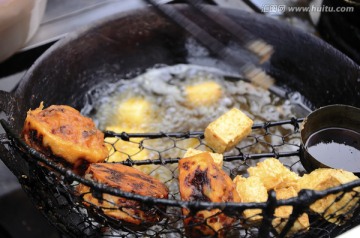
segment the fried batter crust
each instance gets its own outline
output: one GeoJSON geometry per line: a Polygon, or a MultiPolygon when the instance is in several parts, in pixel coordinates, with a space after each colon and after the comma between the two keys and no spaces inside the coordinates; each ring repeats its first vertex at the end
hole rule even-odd
{"type": "MultiPolygon", "coordinates": [[[[273,226],[279,234],[280,234],[286,225],[287,222],[293,211],[293,207],[291,206],[280,206],[275,209],[275,213],[274,215],[275,217],[272,223],[273,226]]],[[[286,235],[286,237],[292,236],[298,232],[306,231],[310,228],[309,218],[307,214],[303,213],[296,219],[293,225],[290,229],[286,235]]],[[[287,199],[298,196],[298,193],[295,188],[290,186],[290,187],[275,189],[276,195],[277,200],[283,199],[287,199]]]]}
{"type": "Polygon", "coordinates": [[[251,177],[259,177],[268,191],[272,189],[279,188],[277,189],[291,186],[297,189],[298,185],[298,180],[301,178],[297,174],[291,171],[281,163],[278,159],[273,158],[269,158],[259,163],[254,167],[248,168],[248,172],[251,177]]]}
{"type": "MultiPolygon", "coordinates": [[[[144,196],[148,196],[158,198],[168,198],[168,188],[163,183],[152,177],[134,168],[120,164],[94,163],[89,166],[85,176],[91,176],[93,180],[121,190],[121,191],[128,192],[144,196]]],[[[102,195],[103,200],[99,200],[90,193],[90,188],[82,184],[78,186],[78,191],[83,197],[85,205],[91,205],[101,208],[104,214],[112,218],[136,225],[158,222],[162,216],[158,208],[151,207],[137,201],[107,194],[102,195]]]]}
{"type": "MultiPolygon", "coordinates": [[[[180,193],[182,200],[189,201],[227,202],[240,202],[240,198],[230,177],[215,163],[210,154],[205,152],[186,158],[182,158],[179,162],[179,181],[180,193]]],[[[222,237],[226,227],[230,227],[235,220],[231,217],[227,216],[219,209],[206,210],[198,211],[195,215],[190,215],[190,211],[184,208],[183,213],[186,217],[184,221],[185,226],[188,236],[193,237],[213,236],[222,237]]]]}
{"type": "MultiPolygon", "coordinates": [[[[343,224],[350,219],[353,215],[354,210],[359,206],[359,199],[358,194],[360,191],[359,187],[352,190],[344,194],[340,193],[336,194],[330,194],[323,198],[319,199],[310,206],[310,209],[317,213],[321,215],[328,221],[335,224],[339,225],[343,224]]],[[[309,174],[304,175],[299,181],[300,189],[325,190],[329,188],[334,187],[359,179],[357,176],[350,172],[339,169],[324,168],[320,168],[313,171],[309,174]]]]}
{"type": "MultiPolygon", "coordinates": [[[[243,202],[266,202],[268,198],[268,193],[265,187],[260,178],[256,177],[251,177],[245,178],[239,175],[233,179],[235,186],[236,184],[236,189],[243,202]]],[[[261,223],[262,219],[262,214],[261,216],[262,210],[260,209],[246,209],[243,213],[245,220],[245,225],[257,225],[261,223]]]]}
{"type": "Polygon", "coordinates": [[[89,118],[82,116],[79,111],[69,106],[63,105],[53,105],[43,110],[43,106],[41,103],[40,107],[33,110],[29,110],[25,121],[22,134],[26,143],[35,149],[49,156],[54,156],[63,159],[76,168],[85,164],[104,161],[108,155],[108,151],[104,143],[104,134],[96,128],[94,122],[89,118]]]}

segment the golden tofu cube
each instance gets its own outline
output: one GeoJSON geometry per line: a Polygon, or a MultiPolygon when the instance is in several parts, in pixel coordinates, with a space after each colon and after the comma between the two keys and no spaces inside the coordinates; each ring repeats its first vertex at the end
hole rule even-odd
{"type": "MultiPolygon", "coordinates": [[[[212,158],[217,165],[221,168],[222,168],[223,164],[223,156],[222,154],[207,152],[205,152],[205,153],[209,153],[212,158]]],[[[204,153],[204,152],[204,151],[198,150],[191,148],[189,148],[186,152],[183,157],[184,158],[190,157],[199,154],[204,153]]]]}
{"type": "MultiPolygon", "coordinates": [[[[337,225],[341,225],[351,218],[353,214],[355,208],[358,206],[359,198],[357,194],[360,192],[360,188],[358,187],[353,189],[355,191],[350,191],[344,194],[340,193],[336,194],[331,194],[314,202],[310,207],[311,210],[321,215],[328,221],[337,225]]],[[[304,175],[299,181],[300,189],[324,190],[333,187],[353,181],[359,179],[353,173],[339,169],[333,169],[321,168],[313,171],[309,174],[304,175]]]]}
{"type": "MultiPolygon", "coordinates": [[[[268,198],[268,192],[259,177],[253,177],[245,178],[239,175],[234,178],[233,182],[235,182],[236,190],[241,198],[242,202],[266,202],[268,198]]],[[[262,214],[261,216],[262,210],[260,209],[247,209],[242,213],[245,219],[245,224],[252,225],[259,225],[262,220],[262,214]]]]}
{"type": "Polygon", "coordinates": [[[153,110],[152,106],[150,102],[142,98],[138,97],[132,97],[120,103],[117,110],[117,125],[121,125],[124,124],[131,127],[145,127],[153,118],[153,110]]]}
{"type": "Polygon", "coordinates": [[[201,82],[194,85],[186,86],[185,90],[186,98],[186,104],[190,107],[209,106],[215,103],[219,100],[222,95],[222,86],[217,83],[213,81],[204,81],[206,82],[201,82]]]}
{"type": "Polygon", "coordinates": [[[205,130],[205,140],[208,145],[218,153],[222,153],[231,149],[237,145],[240,141],[251,133],[253,122],[249,117],[238,109],[234,108],[224,114],[214,121],[209,124],[205,130]]]}
{"type": "Polygon", "coordinates": [[[291,187],[298,188],[298,180],[301,178],[297,174],[291,171],[281,163],[278,159],[272,158],[268,158],[263,161],[258,163],[255,167],[248,168],[248,172],[251,177],[254,176],[260,178],[267,190],[271,190],[271,189],[288,187],[293,186],[291,187]]]}
{"type": "MultiPolygon", "coordinates": [[[[292,206],[281,206],[275,209],[274,217],[275,217],[272,223],[273,226],[279,234],[283,230],[291,214],[292,214],[293,208],[292,206]]],[[[290,236],[294,235],[295,233],[308,230],[310,226],[308,215],[306,213],[302,213],[297,219],[286,235],[287,237],[290,236]]],[[[284,199],[288,199],[292,197],[296,197],[298,194],[296,188],[295,188],[291,186],[290,187],[286,187],[277,189],[275,189],[276,194],[276,198],[279,200],[284,199]]]]}

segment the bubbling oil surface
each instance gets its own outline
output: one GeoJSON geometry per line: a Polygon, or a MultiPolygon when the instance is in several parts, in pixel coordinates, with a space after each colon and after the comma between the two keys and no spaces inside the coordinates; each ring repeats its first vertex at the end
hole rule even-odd
{"type": "Polygon", "coordinates": [[[118,107],[120,103],[133,97],[139,97],[146,100],[151,104],[152,115],[152,120],[147,122],[145,126],[150,130],[155,132],[160,131],[172,132],[177,131],[193,131],[204,130],[209,123],[227,111],[234,107],[238,108],[248,115],[256,123],[288,119],[295,116],[292,110],[292,106],[289,101],[276,96],[263,88],[255,86],[242,80],[229,80],[221,74],[222,72],[214,68],[191,65],[177,65],[151,69],[147,72],[131,80],[120,80],[116,83],[103,88],[98,94],[98,98],[91,101],[96,103],[90,106],[95,109],[96,114],[92,116],[98,125],[100,129],[104,130],[109,126],[116,126],[119,120],[118,115],[118,107]],[[222,94],[218,101],[210,105],[195,107],[189,107],[186,103],[186,87],[200,83],[211,81],[219,84],[222,89],[222,94]]]}
{"type": "MultiPolygon", "coordinates": [[[[274,121],[285,120],[296,116],[293,112],[293,107],[289,101],[281,98],[260,87],[255,86],[244,81],[224,76],[224,73],[215,68],[181,64],[173,66],[166,66],[151,69],[139,76],[130,80],[121,79],[114,84],[101,85],[89,93],[90,98],[84,114],[92,117],[101,130],[116,130],[120,133],[124,131],[129,133],[144,132],[176,132],[203,131],[207,125],[229,110],[235,107],[247,114],[255,123],[263,123],[267,121],[274,121]],[[221,96],[215,101],[211,97],[211,104],[196,106],[188,106],[186,90],[188,86],[200,84],[205,82],[213,82],[221,86],[221,96]],[[141,98],[143,105],[151,105],[149,110],[145,110],[142,122],[134,127],[122,126],[121,123],[127,115],[121,110],[123,102],[129,101],[133,98],[141,98]]],[[[138,147],[130,149],[125,154],[135,154],[131,159],[139,160],[141,156],[145,159],[173,158],[182,157],[188,148],[195,148],[199,150],[205,150],[210,149],[198,144],[191,139],[178,141],[174,149],[174,141],[168,138],[163,138],[152,140],[144,140],[140,146],[147,151],[135,152],[138,147]]],[[[293,132],[293,125],[284,125],[271,128],[271,133],[277,136],[269,135],[263,138],[266,142],[250,146],[254,142],[254,138],[241,141],[239,146],[245,148],[244,153],[257,153],[270,152],[271,148],[267,144],[282,144],[281,135],[286,135],[293,132]]],[[[156,177],[162,181],[166,181],[175,176],[176,165],[155,166],[141,165],[142,170],[156,177]]],[[[247,168],[242,166],[241,161],[224,162],[224,170],[235,175],[240,168],[247,168]]],[[[287,158],[286,164],[290,166],[297,162],[299,158],[287,158]]],[[[284,150],[289,151],[294,151],[293,145],[285,145],[284,150]]],[[[224,155],[237,155],[238,151],[234,149],[224,155]]],[[[293,144],[300,144],[300,138],[294,138],[293,144]]],[[[255,165],[257,161],[248,161],[247,166],[255,165]]],[[[199,93],[198,97],[206,97],[199,93]]],[[[131,122],[132,118],[126,120],[131,122]]],[[[172,185],[177,183],[168,183],[172,185]]]]}
{"type": "Polygon", "coordinates": [[[327,128],[314,133],[308,139],[305,144],[305,147],[312,156],[313,157],[320,162],[332,168],[343,169],[352,172],[360,172],[360,133],[355,131],[343,128],[331,127],[333,128],[327,128]]]}

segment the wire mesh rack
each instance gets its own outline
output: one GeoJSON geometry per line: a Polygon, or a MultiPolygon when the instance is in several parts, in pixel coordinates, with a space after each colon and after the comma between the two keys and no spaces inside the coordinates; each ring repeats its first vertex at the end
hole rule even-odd
{"type": "MultiPolygon", "coordinates": [[[[267,201],[243,203],[234,202],[216,203],[205,201],[182,201],[180,197],[178,177],[178,162],[189,144],[196,148],[212,151],[204,141],[203,132],[171,133],[125,133],[105,132],[106,140],[111,152],[107,164],[116,163],[110,159],[117,153],[123,165],[134,167],[163,182],[169,189],[169,198],[157,198],[124,191],[95,181],[88,177],[80,176],[69,169],[29,147],[12,130],[5,121],[1,121],[9,138],[7,143],[13,155],[12,161],[4,161],[18,178],[23,187],[40,211],[62,232],[71,237],[242,237],[333,237],[359,224],[359,180],[320,191],[302,190],[295,196],[288,199],[276,199],[276,191],[270,190],[267,201]],[[320,212],[314,212],[311,206],[317,201],[323,201],[327,199],[327,207],[320,212]],[[120,212],[133,219],[133,223],[113,217],[112,212],[120,212]],[[118,143],[130,143],[135,149],[123,151],[119,150],[118,143]],[[307,226],[296,229],[305,213],[309,221],[307,226]],[[279,215],[276,211],[282,207],[289,210],[286,216],[279,215]],[[244,215],[244,211],[250,209],[256,211],[252,218],[244,215]],[[220,230],[212,224],[225,220],[220,230]],[[139,159],[145,153],[147,159],[139,159]],[[78,190],[82,186],[88,190],[78,190]],[[254,217],[260,218],[254,223],[254,217]],[[184,209],[190,212],[184,214],[184,209]],[[188,218],[192,222],[185,222],[188,218]],[[119,203],[119,199],[124,203],[119,203]]],[[[285,166],[301,175],[306,173],[300,162],[299,155],[300,146],[299,127],[302,119],[293,118],[289,120],[254,125],[250,135],[231,151],[224,155],[224,170],[233,178],[237,175],[246,175],[248,168],[265,158],[274,157],[280,160],[285,166]]]]}

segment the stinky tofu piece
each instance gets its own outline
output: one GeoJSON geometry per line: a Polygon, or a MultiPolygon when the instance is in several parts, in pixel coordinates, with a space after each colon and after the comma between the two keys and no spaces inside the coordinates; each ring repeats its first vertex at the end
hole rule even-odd
{"type": "Polygon", "coordinates": [[[97,129],[92,119],[84,116],[77,110],[69,106],[63,105],[53,105],[44,109],[42,102],[38,109],[28,110],[22,133],[25,141],[28,145],[50,157],[54,156],[63,160],[64,164],[71,166],[76,172],[83,173],[89,163],[103,162],[108,156],[108,151],[104,143],[104,135],[101,131],[97,129]]]}
{"type": "MultiPolygon", "coordinates": [[[[293,208],[292,206],[281,206],[275,209],[274,217],[275,217],[272,222],[273,226],[280,235],[281,232],[284,228],[291,214],[292,214],[293,208]]],[[[299,232],[308,230],[310,226],[308,215],[306,213],[302,213],[297,219],[286,235],[287,237],[295,234],[299,232]]],[[[297,189],[291,186],[290,187],[286,187],[275,189],[276,194],[276,198],[279,200],[283,199],[287,199],[298,196],[297,189]]]]}
{"type": "Polygon", "coordinates": [[[251,177],[254,176],[260,178],[267,190],[270,190],[276,188],[280,188],[292,186],[292,187],[297,188],[298,186],[298,180],[301,178],[297,174],[291,171],[286,167],[278,160],[274,158],[268,158],[261,162],[257,163],[257,165],[253,167],[248,168],[248,172],[251,177]]]}
{"type": "MultiPolygon", "coordinates": [[[[241,200],[231,179],[213,160],[209,153],[204,152],[190,157],[180,159],[179,164],[179,187],[181,199],[185,201],[198,201],[221,202],[240,202],[241,200]]],[[[223,237],[226,228],[231,226],[236,219],[227,216],[218,209],[207,210],[199,211],[191,215],[189,210],[183,207],[182,211],[184,216],[184,225],[187,235],[191,237],[197,237],[212,236],[223,237]]]]}
{"type": "Polygon", "coordinates": [[[202,153],[209,153],[215,163],[221,168],[222,168],[223,164],[223,155],[221,154],[216,153],[208,152],[203,151],[194,149],[193,148],[189,148],[186,152],[183,157],[185,157],[183,158],[189,157],[202,153]]]}
{"type": "Polygon", "coordinates": [[[187,86],[185,87],[186,103],[188,106],[194,108],[202,106],[209,106],[217,102],[218,102],[222,95],[222,88],[220,84],[219,84],[214,81],[203,81],[205,82],[200,82],[196,84],[187,86]]]}
{"type": "MultiPolygon", "coordinates": [[[[314,202],[310,207],[311,210],[319,214],[328,221],[337,225],[341,225],[351,218],[353,214],[353,210],[358,206],[359,198],[357,194],[360,192],[360,188],[358,187],[352,191],[345,193],[343,196],[339,193],[337,194],[331,194],[314,202]],[[341,199],[337,200],[339,196],[343,197],[341,199]]],[[[323,190],[353,181],[358,179],[357,176],[350,172],[339,169],[321,168],[313,171],[309,174],[304,175],[299,181],[300,189],[323,190]]]]}
{"type": "MultiPolygon", "coordinates": [[[[120,189],[121,191],[157,198],[168,198],[168,189],[165,184],[154,178],[134,168],[120,164],[108,163],[95,163],[90,165],[86,172],[85,176],[97,182],[107,185],[111,187],[120,189]]],[[[144,208],[140,202],[122,197],[108,194],[103,194],[103,199],[101,200],[93,196],[88,186],[81,184],[77,187],[77,191],[82,195],[83,202],[86,206],[90,206],[90,205],[102,210],[105,215],[117,220],[124,222],[127,224],[143,226],[154,224],[161,220],[163,216],[163,213],[159,211],[159,207],[157,208],[151,206],[144,208]]]]}
{"type": "MultiPolygon", "coordinates": [[[[233,179],[235,184],[237,192],[241,198],[242,202],[266,202],[268,198],[268,193],[260,178],[256,177],[251,177],[245,178],[239,175],[233,179]]],[[[246,219],[245,224],[256,225],[260,224],[262,220],[262,214],[261,216],[262,210],[260,209],[246,209],[243,213],[244,218],[246,219]]]]}
{"type": "Polygon", "coordinates": [[[153,108],[151,103],[147,100],[143,98],[139,97],[132,97],[120,102],[117,109],[117,121],[116,125],[125,125],[128,127],[146,127],[153,119],[153,108]]]}
{"type": "Polygon", "coordinates": [[[253,122],[249,117],[238,109],[234,108],[224,114],[214,121],[209,124],[205,130],[205,140],[208,145],[218,153],[222,153],[228,151],[234,147],[243,139],[251,133],[253,122]]]}

